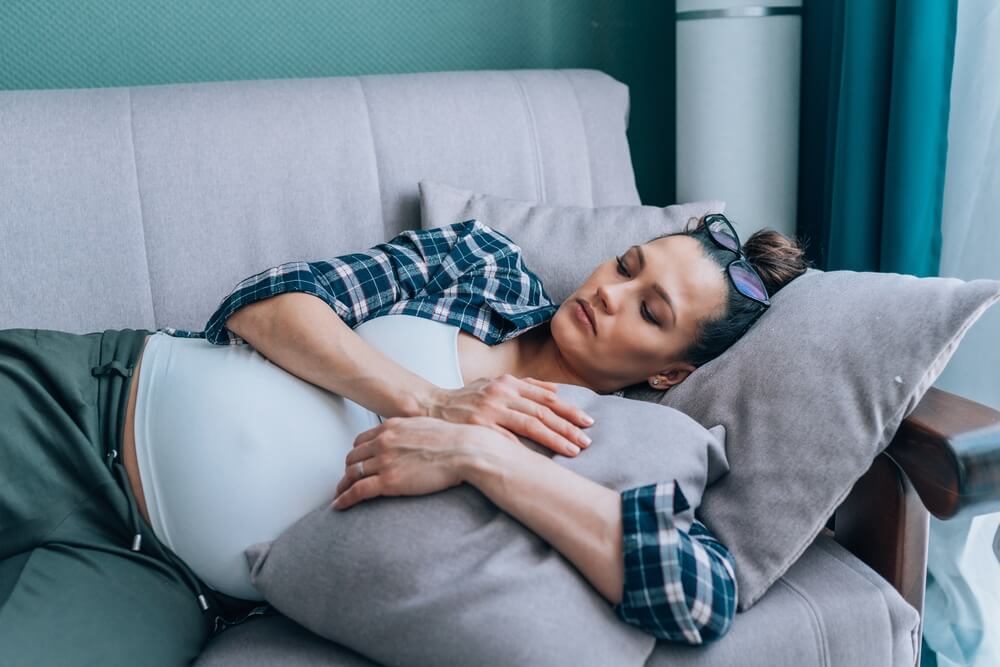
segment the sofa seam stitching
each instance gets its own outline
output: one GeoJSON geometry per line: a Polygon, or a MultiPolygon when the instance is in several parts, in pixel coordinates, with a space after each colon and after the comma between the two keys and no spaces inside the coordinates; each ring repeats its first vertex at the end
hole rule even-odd
{"type": "Polygon", "coordinates": [[[143,241],[143,251],[147,277],[147,285],[152,318],[152,325],[154,329],[158,327],[155,302],[152,290],[152,280],[145,221],[144,209],[137,163],[137,155],[135,142],[134,119],[134,109],[132,88],[128,87],[127,91],[129,103],[129,124],[131,149],[133,160],[133,170],[135,178],[137,199],[139,204],[140,222],[140,229],[143,241]]]}
{"type": "Polygon", "coordinates": [[[536,121],[530,101],[522,82],[515,72],[511,70],[510,74],[514,81],[520,93],[527,118],[530,141],[534,157],[536,194],[536,201],[541,202],[545,202],[547,198],[544,176],[542,171],[539,138],[536,121]]]}
{"type": "Polygon", "coordinates": [[[821,662],[823,667],[830,667],[829,657],[824,640],[824,634],[815,607],[807,596],[795,585],[782,576],[777,582],[785,586],[795,594],[802,602],[808,611],[810,616],[811,624],[817,637],[816,644],[821,662]]]}
{"type": "Polygon", "coordinates": [[[365,117],[368,128],[376,180],[376,187],[379,206],[379,212],[382,229],[382,239],[388,238],[391,236],[386,228],[387,222],[384,207],[382,192],[382,181],[381,172],[375,138],[374,128],[372,120],[371,108],[364,83],[364,77],[359,76],[354,78],[356,78],[363,103],[365,107],[365,117]]]}
{"type": "MultiPolygon", "coordinates": [[[[881,588],[865,574],[857,571],[852,565],[842,554],[838,553],[827,543],[818,539],[815,543],[829,556],[837,561],[847,568],[859,575],[864,584],[874,590],[877,594],[890,631],[890,636],[894,639],[892,616],[885,594],[881,588]]],[[[894,643],[890,643],[890,653],[895,660],[894,643]]],[[[904,603],[909,604],[904,598],[904,603]]]]}
{"type": "Polygon", "coordinates": [[[588,179],[590,206],[595,208],[594,191],[594,181],[590,143],[590,136],[587,129],[587,125],[584,119],[581,101],[574,81],[564,69],[557,70],[567,80],[573,93],[584,138],[584,146],[587,156],[586,164],[588,173],[588,179]]]}

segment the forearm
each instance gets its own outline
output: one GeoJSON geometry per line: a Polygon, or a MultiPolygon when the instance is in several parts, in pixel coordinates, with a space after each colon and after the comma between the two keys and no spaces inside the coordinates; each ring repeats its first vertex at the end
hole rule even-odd
{"type": "Polygon", "coordinates": [[[272,362],[294,375],[353,401],[385,417],[422,415],[427,413],[427,406],[437,387],[384,355],[361,338],[322,300],[310,294],[299,292],[286,292],[246,305],[232,314],[226,322],[226,328],[239,336],[272,362]]]}
{"type": "Polygon", "coordinates": [[[673,524],[675,513],[688,509],[681,493],[675,500],[673,480],[630,489],[620,493],[581,476],[526,447],[486,432],[463,445],[456,464],[461,479],[475,486],[494,503],[552,545],[577,568],[615,608],[616,616],[659,638],[697,645],[723,636],[732,624],[736,606],[736,583],[730,553],[696,520],[688,532],[673,524]]]}
{"type": "Polygon", "coordinates": [[[459,466],[461,478],[476,487],[493,502],[549,543],[573,564],[610,604],[619,604],[622,595],[624,567],[623,563],[621,499],[619,493],[579,475],[532,450],[484,430],[482,442],[470,443],[459,466]]]}

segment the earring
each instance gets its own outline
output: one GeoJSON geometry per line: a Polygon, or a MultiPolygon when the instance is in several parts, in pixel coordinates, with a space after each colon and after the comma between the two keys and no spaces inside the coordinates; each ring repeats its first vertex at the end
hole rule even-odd
{"type": "Polygon", "coordinates": [[[659,383],[659,379],[653,379],[652,382],[653,385],[658,385],[659,383]]]}

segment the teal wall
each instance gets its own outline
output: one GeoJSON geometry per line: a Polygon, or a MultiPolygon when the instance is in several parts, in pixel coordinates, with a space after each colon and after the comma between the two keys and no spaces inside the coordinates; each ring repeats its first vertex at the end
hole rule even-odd
{"type": "Polygon", "coordinates": [[[0,0],[0,89],[29,89],[99,87],[245,79],[286,78],[450,70],[583,67],[600,69],[630,86],[632,103],[629,136],[638,189],[644,204],[671,204],[674,196],[674,0],[177,0],[0,0]]]}

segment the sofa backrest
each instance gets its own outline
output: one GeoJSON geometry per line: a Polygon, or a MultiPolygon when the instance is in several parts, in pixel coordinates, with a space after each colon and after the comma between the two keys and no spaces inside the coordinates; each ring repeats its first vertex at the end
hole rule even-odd
{"type": "Polygon", "coordinates": [[[595,69],[448,72],[200,83],[110,88],[0,92],[0,328],[49,328],[81,333],[112,328],[200,328],[224,296],[242,278],[290,259],[315,260],[364,249],[419,224],[418,180],[429,179],[504,197],[589,206],[639,203],[626,137],[629,105],[627,86],[595,69]]]}

